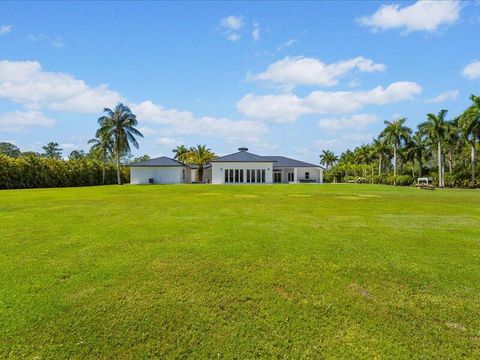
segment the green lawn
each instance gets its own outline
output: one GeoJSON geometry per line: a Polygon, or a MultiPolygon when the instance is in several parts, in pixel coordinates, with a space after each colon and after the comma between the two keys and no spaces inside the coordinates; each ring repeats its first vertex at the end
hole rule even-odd
{"type": "Polygon", "coordinates": [[[149,357],[234,358],[275,357],[300,358],[437,358],[480,357],[480,191],[442,190],[431,191],[370,185],[284,185],[260,186],[173,185],[169,186],[128,186],[0,191],[0,358],[144,358],[149,357]]]}

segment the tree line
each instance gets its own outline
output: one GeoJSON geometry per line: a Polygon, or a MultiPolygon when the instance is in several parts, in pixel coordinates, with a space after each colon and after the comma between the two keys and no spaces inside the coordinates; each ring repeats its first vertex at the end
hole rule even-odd
{"type": "Polygon", "coordinates": [[[72,150],[66,159],[62,159],[62,150],[57,142],[50,142],[42,147],[43,153],[28,151],[23,153],[15,144],[5,143],[0,143],[0,189],[20,188],[86,186],[129,182],[129,172],[125,165],[131,160],[131,144],[138,149],[139,145],[136,136],[144,137],[135,127],[138,123],[136,117],[126,105],[120,103],[113,109],[105,108],[103,116],[98,119],[99,126],[94,138],[87,142],[92,146],[87,154],[81,150],[72,150]]]}
{"type": "Polygon", "coordinates": [[[320,156],[320,162],[326,167],[325,180],[332,182],[361,182],[380,183],[396,185],[412,185],[417,177],[431,176],[438,187],[467,187],[476,188],[478,181],[478,159],[480,136],[480,96],[470,95],[471,104],[467,109],[453,119],[447,120],[448,110],[441,110],[438,114],[430,113],[426,115],[426,120],[418,125],[415,131],[406,125],[406,118],[401,118],[391,121],[384,121],[385,127],[378,136],[369,144],[364,144],[352,150],[348,149],[338,156],[333,151],[323,150],[320,156]]]}

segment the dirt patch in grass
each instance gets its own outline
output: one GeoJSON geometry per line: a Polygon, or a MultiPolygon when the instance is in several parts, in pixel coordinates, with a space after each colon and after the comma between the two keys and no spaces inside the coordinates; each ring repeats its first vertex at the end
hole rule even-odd
{"type": "Polygon", "coordinates": [[[365,298],[370,299],[372,298],[372,296],[368,290],[362,287],[355,283],[352,283],[347,287],[355,293],[360,295],[365,298]]]}

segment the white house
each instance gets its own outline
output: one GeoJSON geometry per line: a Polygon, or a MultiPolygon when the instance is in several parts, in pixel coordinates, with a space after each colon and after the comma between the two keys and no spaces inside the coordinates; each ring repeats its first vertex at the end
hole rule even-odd
{"type": "MultiPolygon", "coordinates": [[[[231,183],[235,184],[278,183],[323,183],[323,168],[320,166],[281,156],[262,156],[250,153],[247,148],[238,148],[239,152],[216,158],[204,167],[203,182],[217,184],[231,183]]],[[[196,166],[191,166],[167,157],[161,157],[130,165],[131,184],[164,184],[191,183],[195,181],[198,170],[196,166]]]]}

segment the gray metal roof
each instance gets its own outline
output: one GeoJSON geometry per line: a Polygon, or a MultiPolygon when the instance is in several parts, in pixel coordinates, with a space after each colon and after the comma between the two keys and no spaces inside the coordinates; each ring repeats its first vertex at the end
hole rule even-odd
{"type": "Polygon", "coordinates": [[[275,160],[270,159],[270,158],[250,153],[243,148],[241,148],[242,150],[236,153],[230,154],[225,156],[219,157],[218,157],[210,162],[274,162],[275,160]]]}
{"type": "Polygon", "coordinates": [[[164,156],[152,159],[143,162],[131,164],[128,166],[135,167],[162,167],[183,166],[188,166],[183,163],[171,158],[164,156]]]}
{"type": "Polygon", "coordinates": [[[265,156],[265,158],[268,158],[274,160],[275,162],[273,166],[274,168],[283,167],[320,167],[321,169],[321,166],[289,158],[282,156],[265,156]]]}

